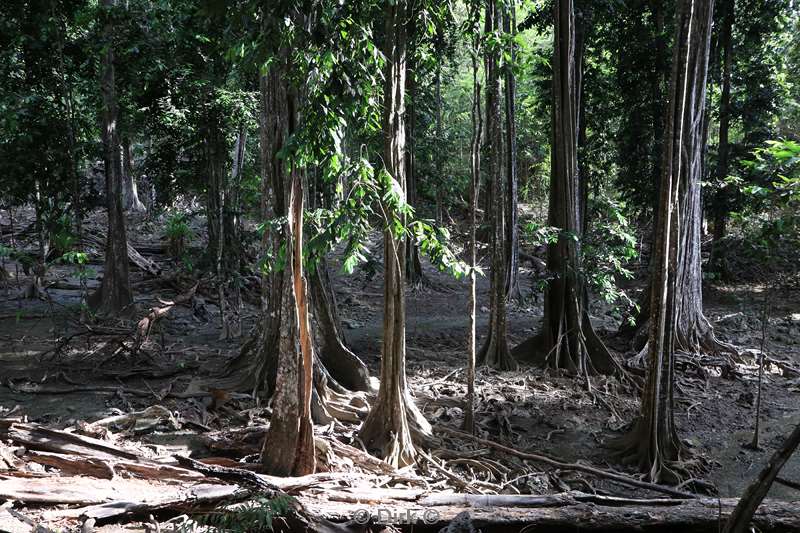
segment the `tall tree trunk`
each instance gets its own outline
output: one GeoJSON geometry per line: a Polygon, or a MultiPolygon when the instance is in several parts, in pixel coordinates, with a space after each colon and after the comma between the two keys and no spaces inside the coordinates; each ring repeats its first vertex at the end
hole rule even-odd
{"type": "MultiPolygon", "coordinates": [[[[415,143],[416,121],[415,115],[416,77],[412,57],[409,57],[409,67],[406,79],[406,91],[409,104],[407,108],[406,135],[407,140],[405,158],[408,203],[415,209],[419,208],[415,167],[415,143]]],[[[406,273],[408,285],[416,286],[424,281],[418,244],[411,239],[406,239],[406,273]]],[[[414,32],[413,28],[409,28],[410,32],[414,32]]]]}
{"type": "Polygon", "coordinates": [[[481,87],[478,73],[480,48],[480,0],[471,0],[470,5],[470,17],[472,37],[471,51],[473,91],[471,116],[472,126],[471,153],[470,214],[470,239],[469,243],[470,271],[470,327],[468,345],[467,378],[467,392],[464,423],[464,429],[472,434],[475,430],[474,417],[475,396],[476,338],[476,330],[477,284],[476,276],[477,250],[476,234],[477,222],[477,206],[480,183],[480,147],[482,124],[481,103],[481,87]]]}
{"type": "Polygon", "coordinates": [[[118,117],[118,109],[115,85],[113,37],[114,28],[110,11],[115,7],[115,0],[103,0],[103,20],[105,47],[101,84],[103,107],[102,111],[106,197],[108,213],[108,227],[103,278],[99,289],[89,297],[89,305],[96,313],[103,315],[117,315],[124,311],[132,311],[133,300],[129,282],[129,268],[127,248],[127,241],[122,203],[122,168],[119,147],[120,143],[117,129],[118,117]]]}
{"type": "Polygon", "coordinates": [[[246,152],[247,136],[247,131],[244,125],[240,123],[231,156],[232,163],[229,183],[225,196],[225,208],[223,212],[222,223],[223,231],[226,236],[223,246],[225,250],[225,261],[227,273],[224,280],[224,287],[229,297],[227,311],[226,326],[222,331],[223,338],[239,338],[242,334],[241,310],[242,302],[241,294],[242,244],[242,234],[240,214],[241,210],[241,176],[246,152]]]}
{"type": "Polygon", "coordinates": [[[699,292],[699,257],[692,254],[699,253],[699,195],[702,147],[702,130],[713,7],[713,0],[680,0],[676,20],[676,31],[670,87],[670,104],[666,125],[659,208],[659,223],[656,229],[654,263],[651,291],[648,374],[641,402],[641,412],[631,433],[620,442],[624,454],[655,482],[676,482],[680,477],[673,466],[681,460],[683,449],[675,429],[673,408],[674,366],[674,351],[680,347],[681,327],[686,316],[686,304],[699,305],[698,298],[680,299],[679,294],[687,289],[699,292]],[[696,265],[698,269],[686,268],[686,265],[696,265]]]}
{"type": "MultiPolygon", "coordinates": [[[[665,117],[667,112],[665,98],[669,76],[668,67],[669,58],[667,48],[667,37],[665,33],[665,8],[663,0],[650,0],[650,6],[655,25],[655,73],[653,77],[652,94],[653,146],[651,156],[653,162],[651,180],[655,189],[660,191],[660,185],[664,132],[665,117]]],[[[653,227],[657,224],[657,208],[653,227]]]]}
{"type": "MultiPolygon", "coordinates": [[[[413,464],[417,452],[412,438],[430,436],[431,427],[412,400],[406,379],[405,310],[404,278],[405,250],[404,238],[392,231],[391,221],[404,218],[403,214],[385,205],[387,227],[384,232],[384,303],[383,338],[380,386],[377,399],[360,431],[360,435],[368,450],[375,452],[395,466],[413,464]]],[[[408,9],[407,0],[398,0],[385,6],[385,51],[386,63],[383,110],[384,161],[388,172],[399,186],[400,193],[405,195],[405,124],[406,24],[408,9]]]]}
{"type": "Polygon", "coordinates": [[[511,38],[508,53],[509,61],[504,64],[505,98],[505,117],[506,127],[505,131],[506,165],[506,189],[507,195],[505,208],[506,230],[505,240],[506,268],[506,295],[508,299],[520,297],[519,278],[519,242],[518,219],[518,182],[517,159],[516,120],[516,83],[514,69],[516,58],[516,44],[514,40],[517,32],[516,23],[516,0],[510,0],[503,8],[503,32],[511,38]]]}
{"type": "Polygon", "coordinates": [[[580,179],[577,158],[581,77],[573,0],[559,0],[554,4],[555,16],[553,75],[553,89],[554,93],[550,192],[549,201],[549,225],[560,229],[559,239],[548,246],[547,267],[551,277],[545,292],[543,332],[516,347],[515,354],[533,359],[537,363],[583,376],[595,373],[622,373],[621,368],[594,331],[587,310],[587,294],[582,272],[581,255],[580,179]]]}
{"type": "MultiPolygon", "coordinates": [[[[444,220],[445,202],[445,184],[444,169],[443,165],[444,161],[444,149],[434,150],[434,156],[436,175],[435,187],[436,189],[436,223],[441,226],[444,220]]],[[[438,146],[444,147],[443,122],[443,103],[441,91],[441,81],[442,76],[441,67],[443,57],[436,58],[435,77],[436,122],[436,142],[438,146]]]]}
{"type": "Polygon", "coordinates": [[[590,19],[588,2],[584,2],[584,9],[576,17],[576,31],[575,60],[578,86],[577,91],[579,104],[577,108],[578,116],[578,138],[577,142],[578,168],[578,199],[578,208],[580,216],[579,227],[582,235],[588,231],[588,205],[590,178],[585,160],[582,156],[587,144],[587,130],[586,109],[584,93],[583,75],[582,77],[586,33],[589,27],[590,19]]]}
{"type": "Polygon", "coordinates": [[[226,172],[227,150],[225,135],[222,129],[222,117],[220,111],[210,105],[211,109],[206,118],[204,137],[204,156],[208,178],[207,195],[207,225],[209,257],[213,263],[216,277],[220,315],[221,339],[232,338],[231,317],[228,307],[227,288],[230,279],[235,273],[231,268],[235,252],[233,245],[236,236],[230,233],[232,226],[230,219],[230,183],[226,172]]]}
{"type": "Polygon", "coordinates": [[[123,206],[125,211],[144,212],[146,209],[144,205],[140,200],[138,194],[138,189],[135,177],[134,178],[131,142],[129,137],[125,136],[122,140],[122,174],[123,196],[123,206]]]}
{"type": "MultiPolygon", "coordinates": [[[[506,177],[503,173],[503,137],[500,104],[501,99],[500,66],[501,48],[496,45],[486,45],[487,114],[486,119],[489,166],[489,175],[492,189],[491,206],[491,266],[489,331],[477,358],[479,363],[503,370],[512,370],[518,367],[510,351],[507,338],[507,324],[506,285],[507,277],[505,215],[506,206],[505,199],[506,177]]],[[[485,22],[487,34],[499,33],[501,29],[500,11],[496,0],[487,0],[485,22]]]]}
{"type": "Polygon", "coordinates": [[[735,0],[724,0],[724,22],[720,37],[723,54],[722,88],[720,102],[719,144],[718,153],[718,162],[716,170],[716,180],[720,187],[718,194],[714,201],[712,250],[710,263],[716,270],[721,270],[722,266],[719,261],[720,249],[720,241],[726,236],[726,228],[728,205],[728,193],[724,183],[729,173],[729,159],[730,149],[729,136],[731,112],[731,78],[732,52],[732,31],[735,15],[735,0]]]}

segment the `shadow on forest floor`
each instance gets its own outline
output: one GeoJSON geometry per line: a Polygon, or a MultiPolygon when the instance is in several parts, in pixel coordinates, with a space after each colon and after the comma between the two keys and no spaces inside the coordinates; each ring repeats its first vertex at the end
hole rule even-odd
{"type": "MultiPolygon", "coordinates": [[[[177,307],[140,352],[132,354],[119,347],[120,332],[129,331],[133,322],[107,322],[89,332],[75,320],[80,285],[70,268],[54,265],[47,277],[49,300],[18,300],[15,295],[28,279],[23,275],[0,286],[0,365],[3,370],[0,391],[0,418],[23,415],[29,421],[55,428],[72,427],[116,414],[139,411],[159,403],[183,421],[194,421],[176,428],[162,425],[121,431],[118,436],[159,453],[241,457],[242,450],[258,451],[256,440],[227,447],[219,432],[264,422],[265,410],[247,399],[235,399],[223,406],[214,405],[209,398],[173,398],[168,393],[186,390],[195,379],[215,375],[238,351],[241,343],[218,340],[219,324],[213,291],[201,286],[194,308],[177,307]],[[45,392],[50,385],[60,387],[58,394],[45,392]]],[[[501,373],[482,368],[477,375],[478,404],[477,421],[484,436],[524,450],[544,453],[572,463],[578,460],[622,470],[606,446],[638,412],[638,397],[614,379],[595,377],[592,394],[578,380],[524,366],[519,371],[501,373]]],[[[741,446],[752,439],[756,367],[752,361],[738,366],[735,379],[720,378],[712,369],[678,368],[677,378],[676,419],[683,442],[711,464],[707,477],[723,496],[739,496],[784,436],[800,418],[800,380],[771,367],[765,382],[761,441],[765,449],[756,452],[741,446]]],[[[468,319],[467,282],[454,280],[425,264],[426,285],[407,294],[408,377],[420,405],[431,423],[457,428],[461,426],[468,319]]],[[[538,465],[493,452],[474,461],[454,461],[447,464],[459,476],[495,486],[510,482],[518,492],[540,494],[574,490],[636,495],[634,490],[573,472],[547,472],[538,465]]],[[[339,262],[333,259],[330,266],[348,345],[365,360],[373,375],[378,375],[381,329],[382,281],[380,273],[369,279],[363,271],[348,277],[338,272],[339,262]]],[[[706,287],[706,313],[721,338],[748,350],[760,347],[762,287],[755,285],[706,287]]],[[[800,311],[793,290],[774,294],[766,348],[771,357],[800,365],[800,311]]],[[[522,290],[527,299],[510,305],[509,330],[511,342],[519,342],[536,332],[543,310],[532,294],[536,272],[522,268],[522,290]]],[[[140,312],[175,295],[174,285],[190,285],[173,275],[169,284],[132,268],[132,282],[140,312]]],[[[158,224],[144,222],[131,240],[168,271],[175,266],[165,255],[158,224]]],[[[480,336],[488,319],[488,279],[479,279],[478,325],[480,336]]],[[[618,326],[609,310],[598,304],[592,308],[594,324],[607,334],[618,326]]],[[[785,478],[800,480],[800,457],[793,458],[782,471],[785,478]]],[[[769,497],[781,499],[798,498],[789,489],[775,484],[769,497]]],[[[247,332],[257,320],[257,309],[251,302],[244,313],[247,332]]],[[[338,430],[345,441],[352,444],[355,425],[343,424],[338,430]]],[[[99,279],[103,265],[96,254],[92,265],[99,279]]],[[[6,262],[6,271],[18,273],[14,264],[6,262]]]]}

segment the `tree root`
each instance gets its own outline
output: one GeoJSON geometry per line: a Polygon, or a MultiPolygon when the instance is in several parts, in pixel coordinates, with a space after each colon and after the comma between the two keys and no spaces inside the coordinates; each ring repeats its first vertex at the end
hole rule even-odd
{"type": "Polygon", "coordinates": [[[638,417],[632,424],[633,430],[613,440],[609,445],[622,464],[631,465],[636,465],[641,472],[647,472],[647,478],[654,483],[662,483],[680,487],[690,485],[704,492],[714,492],[713,486],[699,479],[708,469],[708,465],[700,458],[694,456],[680,441],[677,435],[673,434],[668,445],[662,443],[657,456],[653,456],[649,436],[642,417],[638,417]],[[671,450],[664,450],[667,446],[671,450]]]}
{"type": "Polygon", "coordinates": [[[476,366],[487,366],[502,371],[513,371],[518,369],[518,364],[511,351],[505,338],[499,341],[495,339],[491,331],[481,348],[476,355],[476,366]]]}
{"type": "Polygon", "coordinates": [[[679,498],[696,498],[698,495],[675,488],[639,480],[620,473],[605,470],[578,463],[567,463],[547,456],[520,451],[487,439],[480,438],[461,431],[438,425],[436,430],[475,442],[483,446],[492,448],[507,454],[513,455],[522,459],[534,461],[564,470],[580,471],[630,486],[662,493],[679,498]]]}

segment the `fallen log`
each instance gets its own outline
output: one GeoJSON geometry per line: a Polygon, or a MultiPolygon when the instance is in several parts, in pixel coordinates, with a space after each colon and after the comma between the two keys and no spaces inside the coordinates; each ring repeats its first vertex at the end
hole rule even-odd
{"type": "MultiPolygon", "coordinates": [[[[157,277],[161,275],[161,268],[154,262],[144,257],[128,242],[127,247],[128,258],[130,262],[141,270],[157,277]]],[[[93,246],[99,250],[104,250],[106,245],[106,236],[98,233],[84,232],[81,238],[83,243],[93,246]]]]}
{"type": "Polygon", "coordinates": [[[630,486],[662,493],[679,498],[696,498],[697,495],[674,488],[647,482],[628,476],[577,463],[568,463],[539,454],[523,452],[490,440],[477,437],[468,433],[443,426],[437,426],[437,430],[489,447],[520,458],[544,464],[564,470],[580,471],[630,486]]]}
{"type": "Polygon", "coordinates": [[[136,477],[160,480],[173,480],[196,481],[204,477],[193,470],[179,467],[172,457],[163,457],[156,460],[141,456],[138,452],[115,445],[110,442],[64,431],[51,429],[31,424],[0,420],[0,437],[27,448],[26,456],[34,462],[55,467],[65,472],[111,479],[115,477],[116,470],[125,471],[136,477]]]}
{"type": "Polygon", "coordinates": [[[0,437],[22,445],[29,449],[91,458],[101,460],[109,460],[122,459],[136,461],[141,458],[137,453],[114,445],[108,442],[63,431],[51,429],[33,424],[20,423],[13,421],[9,424],[0,419],[0,437]]]}
{"type": "MultiPolygon", "coordinates": [[[[50,394],[55,395],[88,392],[118,394],[128,394],[134,396],[154,398],[159,401],[166,398],[185,399],[213,396],[214,392],[210,391],[177,392],[169,391],[159,394],[152,390],[139,389],[110,385],[82,385],[78,384],[67,386],[50,385],[34,383],[29,383],[18,384],[9,379],[6,384],[13,392],[31,394],[50,394]]],[[[232,398],[249,398],[249,395],[241,393],[229,393],[232,398]]]]}
{"type": "Polygon", "coordinates": [[[86,475],[99,478],[112,479],[119,473],[125,472],[131,477],[155,480],[174,480],[197,481],[205,476],[194,471],[169,465],[146,461],[136,462],[111,460],[103,461],[95,458],[34,451],[29,451],[26,455],[32,462],[57,468],[64,474],[73,475],[86,475]]]}
{"type": "MultiPolygon", "coordinates": [[[[409,532],[438,531],[468,509],[473,526],[485,533],[493,531],[530,531],[543,532],[582,531],[646,532],[718,533],[720,525],[730,515],[738,500],[728,499],[697,498],[684,500],[640,500],[623,498],[601,504],[585,501],[576,501],[577,494],[534,496],[498,495],[489,498],[501,498],[491,503],[500,503],[505,499],[516,502],[515,506],[484,505],[470,499],[484,496],[459,494],[455,495],[441,495],[440,505],[423,505],[425,498],[413,502],[389,500],[369,505],[328,500],[308,496],[298,498],[309,516],[342,523],[368,520],[369,524],[402,524],[409,532]],[[472,505],[465,505],[456,502],[464,498],[472,505]],[[445,504],[447,496],[453,499],[453,504],[445,504]],[[526,505],[519,505],[527,498],[526,505]]],[[[799,502],[771,501],[764,503],[753,517],[753,524],[763,532],[781,532],[800,531],[799,502]]]]}
{"type": "Polygon", "coordinates": [[[238,486],[231,485],[199,484],[192,487],[187,494],[183,494],[173,499],[156,502],[126,501],[116,501],[89,506],[75,511],[77,516],[94,519],[99,523],[107,522],[112,519],[118,519],[124,516],[145,516],[160,510],[169,510],[174,512],[207,508],[223,503],[231,503],[243,499],[248,495],[248,491],[242,491],[238,486]]]}
{"type": "Polygon", "coordinates": [[[133,347],[133,351],[137,351],[148,338],[154,326],[159,320],[167,315],[174,307],[191,301],[197,290],[199,282],[186,292],[177,296],[173,301],[163,301],[159,300],[162,305],[152,307],[146,316],[138,321],[133,347]]]}
{"type": "Polygon", "coordinates": [[[185,468],[194,470],[208,477],[213,477],[222,480],[250,486],[255,488],[269,498],[285,495],[285,493],[265,476],[260,475],[248,470],[207,464],[201,462],[182,455],[175,455],[176,462],[185,468]]]}

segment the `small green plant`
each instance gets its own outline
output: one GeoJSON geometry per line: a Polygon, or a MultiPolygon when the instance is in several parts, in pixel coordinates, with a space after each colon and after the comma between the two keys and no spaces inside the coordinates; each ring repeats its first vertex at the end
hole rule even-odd
{"type": "Polygon", "coordinates": [[[174,259],[182,259],[185,255],[186,244],[191,237],[191,231],[189,227],[187,215],[181,213],[172,213],[167,218],[165,232],[165,236],[168,241],[168,252],[174,259]]]}
{"type": "Polygon", "coordinates": [[[49,235],[50,246],[57,256],[62,256],[70,251],[78,241],[72,230],[73,226],[70,217],[65,214],[55,219],[49,235]]]}
{"type": "Polygon", "coordinates": [[[81,307],[81,311],[88,314],[90,311],[86,302],[88,291],[88,279],[96,275],[95,271],[87,266],[89,257],[87,253],[75,250],[64,253],[58,260],[65,264],[69,264],[75,266],[76,270],[76,275],[80,283],[82,295],[81,307]]]}
{"type": "Polygon", "coordinates": [[[197,522],[213,531],[241,533],[273,531],[273,518],[287,513],[292,505],[293,499],[288,496],[280,496],[270,499],[261,497],[229,510],[202,515],[198,517],[197,522]]]}
{"type": "Polygon", "coordinates": [[[623,315],[632,316],[630,310],[638,310],[636,305],[619,285],[617,280],[621,278],[632,279],[634,274],[627,268],[627,264],[638,256],[636,237],[626,215],[626,204],[602,194],[590,199],[592,210],[597,215],[584,239],[582,250],[585,273],[589,286],[601,296],[605,302],[612,306],[612,311],[618,317],[623,315]]]}
{"type": "Polygon", "coordinates": [[[755,160],[744,162],[745,166],[763,173],[769,182],[763,185],[754,185],[743,188],[743,192],[752,199],[751,203],[767,211],[768,215],[757,232],[756,239],[764,247],[773,246],[782,241],[796,242],[800,237],[800,143],[789,140],[768,141],[766,146],[754,151],[755,160]]]}
{"type": "MultiPolygon", "coordinates": [[[[630,279],[634,275],[625,265],[637,256],[636,239],[625,213],[625,204],[602,195],[591,199],[592,211],[597,213],[588,233],[581,238],[574,233],[564,231],[556,227],[530,222],[522,226],[522,237],[529,244],[535,247],[546,246],[557,242],[561,239],[580,240],[582,269],[581,274],[590,288],[601,296],[605,302],[611,305],[615,314],[620,316],[631,309],[635,309],[636,305],[620,287],[617,282],[618,277],[630,279]]],[[[546,276],[539,280],[538,287],[543,292],[551,278],[546,276]]]]}

